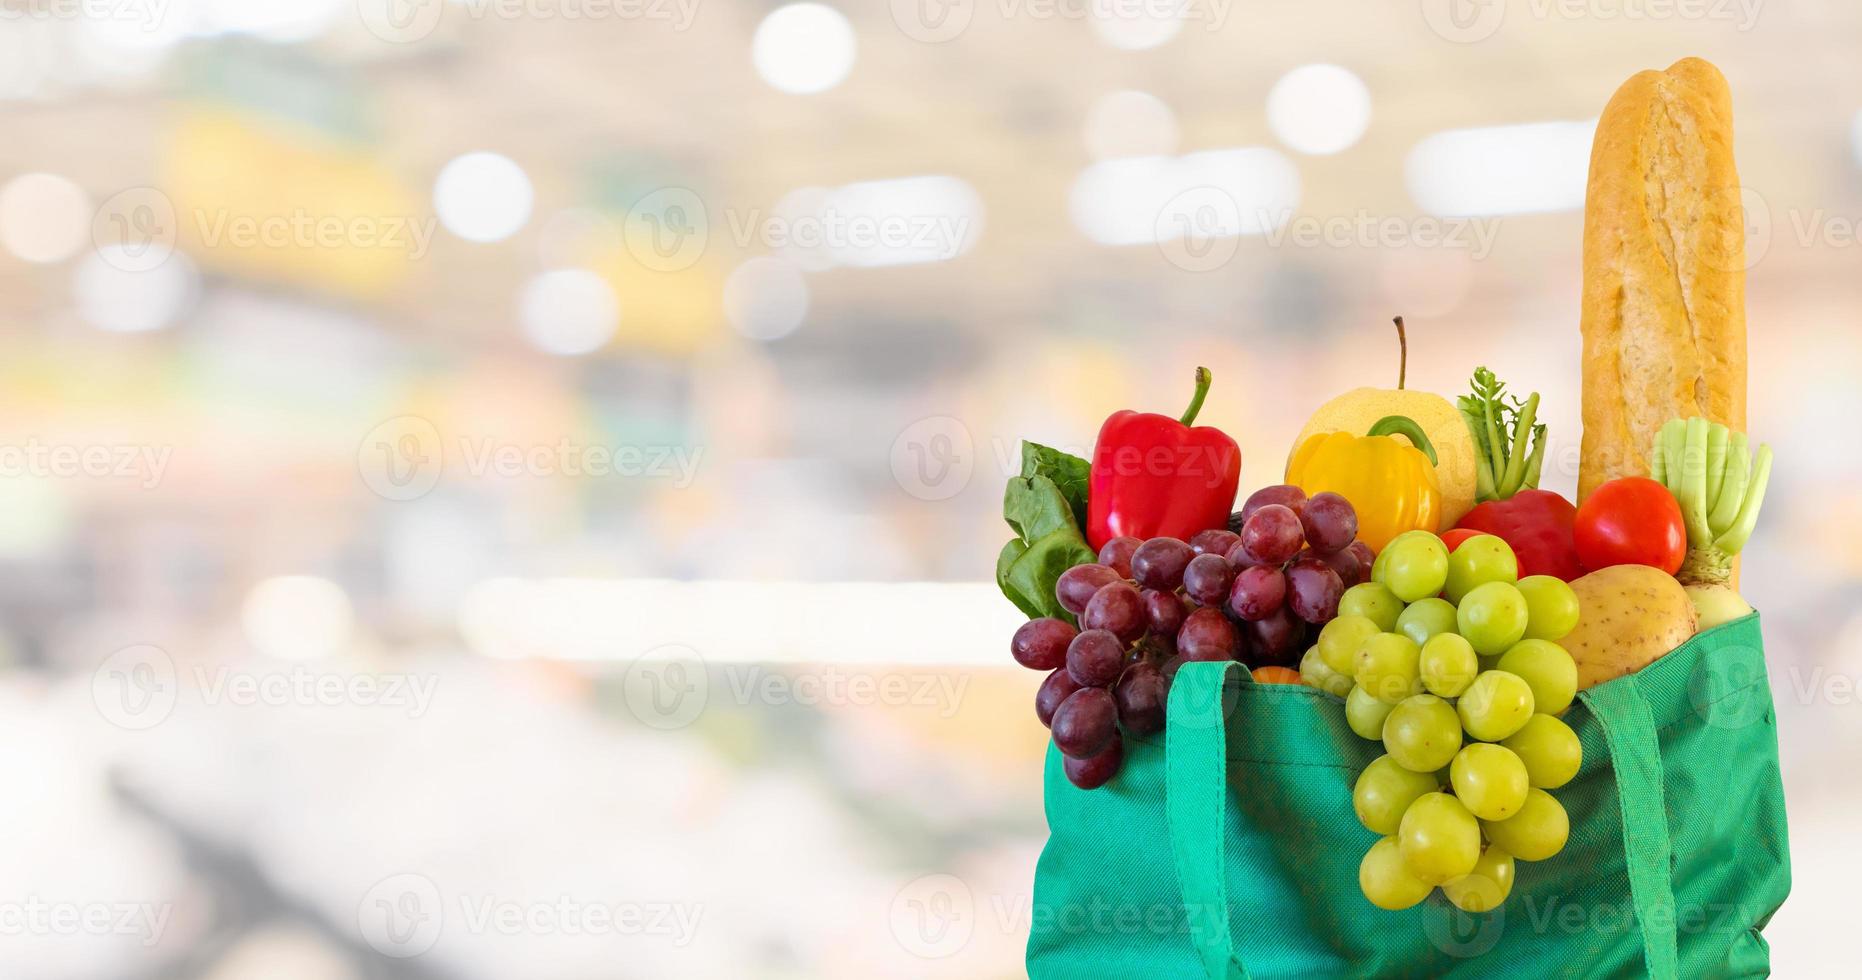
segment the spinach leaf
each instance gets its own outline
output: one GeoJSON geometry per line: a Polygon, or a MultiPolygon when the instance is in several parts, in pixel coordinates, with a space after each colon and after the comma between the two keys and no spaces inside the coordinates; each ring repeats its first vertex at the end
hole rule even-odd
{"type": "Polygon", "coordinates": [[[1043,475],[1054,482],[1072,510],[1076,524],[1082,529],[1086,526],[1090,465],[1088,461],[1053,448],[1023,440],[1022,445],[1022,467],[1020,475],[1023,479],[1043,475]]]}
{"type": "MultiPolygon", "coordinates": [[[[1005,567],[998,565],[998,583],[1009,598],[1032,617],[1053,616],[1072,623],[1075,617],[1059,604],[1055,591],[1055,583],[1062,573],[1076,565],[1093,561],[1096,556],[1073,527],[1069,525],[1045,535],[1026,547],[1005,567]]],[[[1004,549],[1004,558],[1020,542],[1011,542],[1011,546],[1004,549]]]]}
{"type": "Polygon", "coordinates": [[[1023,543],[1029,544],[1063,527],[1072,528],[1077,536],[1080,532],[1070,505],[1054,481],[1044,476],[1010,478],[1006,486],[1003,507],[1004,517],[1023,543]]]}
{"type": "Polygon", "coordinates": [[[1030,618],[1038,618],[1045,615],[1046,606],[1039,601],[1039,597],[1024,596],[1011,581],[1011,572],[1015,563],[1027,553],[1029,547],[1018,538],[1012,538],[1005,544],[998,557],[996,568],[996,581],[1005,596],[1030,618]]]}

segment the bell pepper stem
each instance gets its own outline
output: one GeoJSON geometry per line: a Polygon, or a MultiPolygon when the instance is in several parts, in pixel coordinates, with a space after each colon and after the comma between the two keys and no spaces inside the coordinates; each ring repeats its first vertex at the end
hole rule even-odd
{"type": "Polygon", "coordinates": [[[1187,408],[1180,418],[1180,422],[1186,426],[1192,425],[1200,411],[1212,382],[1212,373],[1205,367],[1198,366],[1195,373],[1195,388],[1192,400],[1187,408]]]}
{"type": "Polygon", "coordinates": [[[1402,315],[1393,318],[1399,340],[1399,378],[1397,386],[1397,390],[1404,390],[1406,382],[1407,356],[1407,343],[1405,326],[1402,315]]]}
{"type": "Polygon", "coordinates": [[[1373,425],[1367,433],[1368,437],[1400,434],[1408,438],[1412,444],[1426,456],[1432,466],[1439,464],[1436,450],[1419,424],[1409,417],[1400,415],[1390,415],[1381,419],[1373,425]]]}

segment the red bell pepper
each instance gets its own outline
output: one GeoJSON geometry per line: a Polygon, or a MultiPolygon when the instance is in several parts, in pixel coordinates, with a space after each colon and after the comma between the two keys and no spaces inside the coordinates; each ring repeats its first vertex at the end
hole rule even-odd
{"type": "Polygon", "coordinates": [[[1495,535],[1507,541],[1516,554],[1519,576],[1552,575],[1569,582],[1584,574],[1578,559],[1573,537],[1576,508],[1556,492],[1528,487],[1503,500],[1492,500],[1478,505],[1458,522],[1457,527],[1495,535]]]}
{"type": "Polygon", "coordinates": [[[1484,366],[1475,372],[1472,395],[1460,397],[1458,406],[1468,425],[1476,453],[1477,493],[1481,502],[1458,521],[1457,527],[1495,535],[1506,541],[1516,554],[1519,576],[1546,574],[1568,581],[1583,575],[1574,541],[1575,507],[1558,493],[1537,488],[1546,446],[1546,425],[1536,422],[1539,394],[1507,404],[1504,385],[1484,366]]]}
{"type": "Polygon", "coordinates": [[[1200,531],[1225,527],[1236,497],[1242,453],[1234,440],[1213,426],[1191,427],[1213,380],[1207,368],[1197,367],[1195,396],[1180,420],[1153,413],[1119,411],[1107,418],[1099,433],[1090,470],[1087,537],[1095,550],[1114,537],[1131,536],[1142,540],[1164,535],[1186,540],[1200,531]]]}

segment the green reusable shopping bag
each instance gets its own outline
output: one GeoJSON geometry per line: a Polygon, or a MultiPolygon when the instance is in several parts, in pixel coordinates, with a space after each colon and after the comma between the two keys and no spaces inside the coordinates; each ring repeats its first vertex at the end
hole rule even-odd
{"type": "Polygon", "coordinates": [[[1026,968],[1033,978],[1242,978],[1347,976],[1740,977],[1768,975],[1769,950],[1760,933],[1789,890],[1788,850],[1772,701],[1766,676],[1757,614],[1703,633],[1639,672],[1586,690],[1564,716],[1581,740],[1585,757],[1578,776],[1553,793],[1570,814],[1571,832],[1565,850],[1544,862],[1520,862],[1509,900],[1489,914],[1460,913],[1438,893],[1412,909],[1396,912],[1373,908],[1359,891],[1356,869],[1376,836],[1357,823],[1350,798],[1355,776],[1383,750],[1349,731],[1338,698],[1295,685],[1252,683],[1240,663],[1185,663],[1173,682],[1163,739],[1128,739],[1124,767],[1108,786],[1085,792],[1067,782],[1054,749],[1046,760],[1045,797],[1051,836],[1037,867],[1026,968]]]}

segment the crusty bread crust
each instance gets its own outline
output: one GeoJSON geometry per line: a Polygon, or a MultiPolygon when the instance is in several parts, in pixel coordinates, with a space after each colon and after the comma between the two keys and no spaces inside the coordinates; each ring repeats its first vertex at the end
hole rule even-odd
{"type": "Polygon", "coordinates": [[[1600,117],[1592,147],[1584,232],[1582,453],[1578,492],[1580,502],[1600,484],[1616,477],[1649,474],[1648,455],[1661,425],[1673,418],[1698,415],[1746,431],[1746,361],[1744,217],[1734,160],[1730,91],[1717,67],[1689,57],[1662,71],[1642,70],[1619,88],[1600,117]]]}

